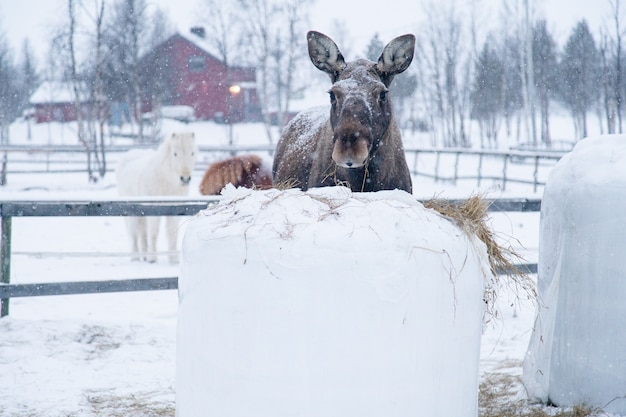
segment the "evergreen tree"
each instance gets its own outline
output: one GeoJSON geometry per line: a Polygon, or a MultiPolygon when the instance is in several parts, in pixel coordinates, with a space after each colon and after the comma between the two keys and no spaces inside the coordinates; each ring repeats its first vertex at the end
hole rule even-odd
{"type": "Polygon", "coordinates": [[[0,32],[0,143],[8,143],[8,126],[20,113],[22,102],[19,86],[19,72],[14,64],[12,51],[4,37],[0,32]]]}
{"type": "Polygon", "coordinates": [[[380,56],[385,46],[383,42],[381,41],[378,33],[376,33],[370,41],[366,48],[365,53],[365,57],[370,60],[376,62],[380,56]]]}
{"type": "MultiPolygon", "coordinates": [[[[12,52],[4,38],[4,34],[0,32],[0,144],[4,144],[9,143],[9,125],[19,113],[20,107],[20,94],[18,85],[19,75],[12,59],[12,52]]],[[[0,185],[6,185],[7,162],[7,154],[5,151],[0,161],[0,185]]]]}
{"type": "Polygon", "coordinates": [[[497,134],[502,107],[503,89],[503,64],[499,57],[486,41],[475,65],[476,66],[473,87],[470,97],[472,109],[471,116],[479,122],[481,133],[481,143],[484,148],[483,138],[486,137],[490,147],[497,147],[497,134]]]}
{"type": "Polygon", "coordinates": [[[576,25],[566,43],[563,54],[560,67],[561,80],[560,85],[560,99],[570,110],[575,121],[576,129],[583,137],[587,137],[587,123],[586,119],[587,113],[598,100],[601,87],[599,65],[600,57],[593,38],[584,19],[576,25]]]}
{"type": "Polygon", "coordinates": [[[146,0],[117,0],[112,5],[112,14],[104,34],[104,46],[106,58],[102,64],[102,80],[104,88],[104,92],[108,99],[117,102],[125,103],[132,109],[131,113],[135,118],[138,129],[137,137],[140,142],[144,141],[143,134],[143,126],[141,122],[142,84],[144,74],[139,66],[139,60],[141,56],[149,47],[149,32],[146,0]]]}
{"type": "Polygon", "coordinates": [[[547,29],[547,25],[545,19],[537,22],[533,30],[533,45],[532,43],[534,77],[535,87],[539,98],[541,117],[541,138],[544,143],[549,146],[551,141],[549,127],[549,105],[550,101],[555,95],[557,68],[556,44],[553,38],[547,29]]]}
{"type": "Polygon", "coordinates": [[[524,105],[522,71],[522,62],[520,42],[519,38],[512,36],[507,36],[502,47],[501,57],[501,61],[503,65],[503,100],[502,105],[506,126],[507,136],[511,137],[512,131],[512,124],[513,116],[517,115],[517,139],[519,142],[520,136],[520,130],[521,118],[519,112],[524,105]]]}
{"type": "Polygon", "coordinates": [[[37,88],[40,82],[40,77],[37,70],[37,66],[32,49],[28,40],[25,40],[23,45],[22,54],[22,58],[20,63],[21,83],[21,92],[20,96],[22,109],[26,108],[31,95],[32,95],[37,88]]]}

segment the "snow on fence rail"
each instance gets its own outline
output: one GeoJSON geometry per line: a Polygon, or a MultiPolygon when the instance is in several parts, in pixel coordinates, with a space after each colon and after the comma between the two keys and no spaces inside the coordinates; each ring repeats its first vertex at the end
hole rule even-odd
{"type": "MultiPolygon", "coordinates": [[[[499,181],[505,190],[508,182],[532,185],[534,190],[544,185],[548,170],[563,156],[564,152],[558,151],[544,151],[540,152],[522,151],[475,150],[464,148],[433,148],[407,147],[405,151],[411,172],[415,175],[430,178],[437,181],[457,183],[462,180],[473,180],[480,186],[482,181],[499,181]]],[[[7,155],[7,174],[87,172],[85,147],[80,146],[52,146],[0,145],[0,153],[7,155]]],[[[200,152],[205,155],[232,155],[245,152],[266,152],[270,154],[274,151],[275,145],[230,146],[199,146],[200,152]]],[[[106,153],[112,155],[138,148],[153,148],[153,145],[107,146],[106,153]]],[[[114,170],[116,159],[112,157],[107,166],[109,171],[114,170]]],[[[195,170],[205,170],[206,164],[198,163],[195,170]]]]}
{"type": "Polygon", "coordinates": [[[535,193],[538,187],[544,185],[550,170],[566,152],[560,151],[526,151],[476,150],[464,148],[426,148],[410,147],[405,149],[409,166],[413,175],[431,178],[435,181],[450,182],[454,184],[461,180],[475,180],[480,188],[482,181],[489,180],[501,182],[502,190],[506,189],[507,183],[514,183],[532,185],[535,193]]]}
{"type": "MultiPolygon", "coordinates": [[[[21,297],[132,291],[161,290],[178,289],[178,277],[75,282],[40,283],[36,284],[10,284],[11,264],[11,233],[13,217],[52,217],[75,216],[186,216],[193,215],[206,208],[209,203],[220,201],[221,197],[213,196],[192,200],[182,199],[178,197],[155,199],[142,199],[79,201],[37,200],[19,201],[0,201],[1,236],[0,245],[0,318],[9,315],[9,298],[21,297]]],[[[540,212],[541,199],[496,199],[489,202],[489,212],[540,212]]],[[[516,267],[529,273],[537,273],[537,264],[523,264],[516,267]]],[[[452,204],[461,204],[464,200],[448,200],[452,204]]],[[[508,271],[498,271],[503,274],[508,271]]]]}
{"type": "MultiPolygon", "coordinates": [[[[0,145],[0,154],[4,154],[6,162],[6,174],[58,173],[66,173],[87,172],[87,155],[85,146],[75,145],[0,145]]],[[[232,155],[244,152],[266,152],[270,153],[274,151],[276,145],[223,146],[210,146],[204,145],[199,147],[201,152],[206,155],[213,154],[218,155],[232,155]]],[[[157,144],[141,144],[137,145],[123,145],[107,146],[105,150],[107,154],[107,172],[114,171],[118,155],[133,149],[154,149],[157,144]]],[[[202,171],[207,168],[205,164],[200,163],[196,165],[196,171],[202,171]]],[[[95,149],[91,149],[92,164],[97,153],[95,149]]]]}

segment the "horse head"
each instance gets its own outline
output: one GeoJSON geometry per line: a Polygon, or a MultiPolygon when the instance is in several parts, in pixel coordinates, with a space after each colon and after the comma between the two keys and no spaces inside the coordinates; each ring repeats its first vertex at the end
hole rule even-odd
{"type": "Polygon", "coordinates": [[[193,170],[196,162],[198,150],[197,147],[194,133],[190,132],[186,132],[182,133],[173,133],[169,140],[169,148],[168,146],[169,158],[173,172],[177,177],[180,182],[180,185],[186,186],[190,183],[193,170]]]}

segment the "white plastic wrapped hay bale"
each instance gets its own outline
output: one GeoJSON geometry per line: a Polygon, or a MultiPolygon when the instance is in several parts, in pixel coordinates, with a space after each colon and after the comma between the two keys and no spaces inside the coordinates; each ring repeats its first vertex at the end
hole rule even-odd
{"type": "Polygon", "coordinates": [[[581,140],[573,151],[561,159],[550,175],[542,200],[538,279],[538,291],[541,303],[525,360],[523,380],[530,396],[543,402],[550,402],[560,406],[588,405],[603,408],[607,411],[626,416],[626,334],[623,330],[626,326],[626,241],[623,230],[626,223],[626,136],[609,135],[581,140]]]}
{"type": "Polygon", "coordinates": [[[412,415],[476,417],[477,409],[479,349],[482,325],[484,279],[489,270],[485,246],[402,191],[353,194],[345,187],[308,190],[261,191],[227,188],[224,201],[201,214],[189,224],[184,239],[180,295],[177,364],[177,416],[184,417],[203,415],[236,416],[407,416],[412,415]]]}

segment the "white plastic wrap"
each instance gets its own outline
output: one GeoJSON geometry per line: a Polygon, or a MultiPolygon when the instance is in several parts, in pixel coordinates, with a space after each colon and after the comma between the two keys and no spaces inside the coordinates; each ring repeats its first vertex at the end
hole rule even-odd
{"type": "Polygon", "coordinates": [[[538,287],[541,303],[525,360],[523,381],[531,398],[563,406],[586,404],[603,408],[607,411],[626,415],[626,292],[626,136],[607,136],[580,141],[573,151],[560,161],[550,175],[542,201],[538,280],[538,287]]]}
{"type": "Polygon", "coordinates": [[[401,191],[355,194],[343,187],[308,190],[268,191],[226,190],[226,200],[189,223],[184,240],[179,312],[179,332],[177,356],[177,416],[184,417],[203,415],[228,416],[360,416],[476,416],[479,360],[485,274],[488,269],[484,244],[468,238],[449,221],[426,209],[411,196],[401,191]]]}

